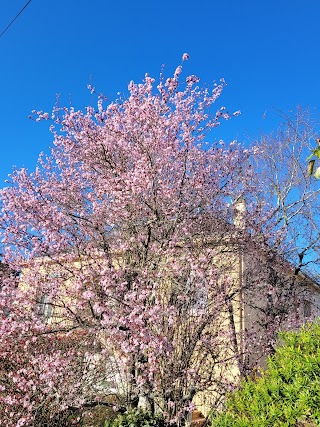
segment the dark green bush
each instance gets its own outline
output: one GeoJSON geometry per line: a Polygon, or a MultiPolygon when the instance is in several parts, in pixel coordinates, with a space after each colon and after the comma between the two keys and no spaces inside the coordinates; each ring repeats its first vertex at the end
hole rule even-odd
{"type": "Polygon", "coordinates": [[[136,410],[128,411],[123,414],[119,414],[115,419],[111,420],[106,420],[104,427],[163,427],[167,427],[164,418],[160,415],[155,415],[150,412],[138,409],[136,410]]]}
{"type": "Polygon", "coordinates": [[[212,427],[251,427],[320,426],[320,324],[306,325],[298,332],[288,332],[279,334],[282,344],[277,349],[275,354],[268,359],[268,368],[260,377],[242,382],[240,389],[229,395],[226,404],[226,409],[222,414],[211,415],[212,427]]]}
{"type": "Polygon", "coordinates": [[[57,414],[53,415],[48,411],[46,407],[36,413],[35,418],[32,425],[34,427],[78,427],[82,426],[82,421],[77,422],[76,420],[82,416],[78,411],[66,410],[57,414]]]}

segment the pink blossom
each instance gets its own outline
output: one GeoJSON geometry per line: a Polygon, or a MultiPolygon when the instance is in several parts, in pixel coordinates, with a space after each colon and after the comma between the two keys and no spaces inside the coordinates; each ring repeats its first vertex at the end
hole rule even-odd
{"type": "MultiPolygon", "coordinates": [[[[268,294],[271,283],[270,264],[265,262],[278,241],[282,242],[274,216],[262,197],[263,184],[249,167],[253,151],[236,142],[215,142],[214,128],[230,117],[226,109],[213,106],[224,90],[225,81],[211,89],[198,87],[199,78],[193,75],[179,80],[183,71],[180,65],[171,77],[160,77],[159,83],[147,75],[142,83],[129,82],[129,96],[105,106],[99,96],[97,109],[90,107],[82,111],[71,108],[55,108],[51,117],[55,125],[52,129],[54,141],[50,156],[41,155],[34,173],[23,169],[15,171],[10,178],[12,185],[1,191],[1,238],[4,248],[4,259],[13,271],[22,271],[21,277],[11,274],[4,278],[0,291],[0,359],[8,362],[8,367],[1,372],[6,384],[0,394],[1,421],[8,427],[33,425],[36,409],[43,407],[52,418],[67,407],[86,408],[96,404],[108,383],[113,394],[126,395],[125,405],[132,406],[138,397],[158,398],[157,404],[170,422],[182,420],[193,407],[194,390],[216,390],[223,396],[231,383],[229,372],[237,370],[244,376],[248,367],[241,364],[256,346],[273,346],[276,328],[285,320],[276,318],[278,300],[284,307],[285,297],[277,288],[268,294]],[[259,321],[267,327],[256,335],[253,328],[239,331],[234,310],[250,292],[258,292],[260,303],[274,297],[274,310],[259,311],[259,321]],[[238,195],[247,200],[245,211],[236,219],[238,195]],[[204,375],[203,361],[215,375],[204,375]],[[249,262],[244,266],[244,253],[249,262]]],[[[46,113],[34,111],[38,119],[49,119],[46,113]]],[[[185,53],[181,60],[186,61],[190,56],[185,53]]]]}

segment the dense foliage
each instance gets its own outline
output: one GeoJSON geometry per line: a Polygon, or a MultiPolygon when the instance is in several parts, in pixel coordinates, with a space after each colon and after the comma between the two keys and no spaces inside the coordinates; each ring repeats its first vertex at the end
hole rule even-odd
{"type": "Polygon", "coordinates": [[[230,395],[226,404],[227,408],[225,412],[212,417],[212,426],[221,427],[278,427],[304,425],[320,425],[320,324],[304,326],[299,332],[291,332],[281,333],[279,337],[282,343],[277,349],[275,355],[268,358],[268,369],[254,378],[242,382],[241,389],[230,395]]]}

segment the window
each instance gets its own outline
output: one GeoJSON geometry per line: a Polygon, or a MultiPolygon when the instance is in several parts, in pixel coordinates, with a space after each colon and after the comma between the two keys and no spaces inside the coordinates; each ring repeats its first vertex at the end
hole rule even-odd
{"type": "Polygon", "coordinates": [[[303,303],[303,314],[304,318],[308,318],[311,317],[312,311],[311,302],[307,300],[304,300],[303,303]]]}
{"type": "Polygon", "coordinates": [[[187,283],[187,288],[190,292],[191,308],[191,315],[195,316],[199,315],[203,315],[207,311],[208,307],[208,290],[203,280],[199,279],[199,277],[197,283],[193,283],[193,277],[189,277],[187,283]]]}
{"type": "Polygon", "coordinates": [[[182,271],[180,275],[173,277],[169,304],[175,306],[183,311],[188,310],[192,316],[196,316],[203,315],[208,310],[208,290],[203,278],[198,277],[192,272],[186,271],[182,271]]]}
{"type": "Polygon", "coordinates": [[[203,313],[207,308],[208,306],[208,292],[206,288],[201,287],[201,283],[200,286],[195,290],[193,309],[195,312],[200,311],[202,315],[203,313]]]}
{"type": "Polygon", "coordinates": [[[53,307],[51,302],[50,301],[49,295],[45,294],[43,294],[37,304],[37,311],[38,315],[46,319],[48,319],[52,317],[53,311],[53,307]]]}

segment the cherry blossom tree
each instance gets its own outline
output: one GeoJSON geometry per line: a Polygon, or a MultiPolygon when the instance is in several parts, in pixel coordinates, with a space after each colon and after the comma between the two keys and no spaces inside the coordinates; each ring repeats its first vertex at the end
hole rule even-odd
{"type": "Polygon", "coordinates": [[[41,155],[35,172],[19,169],[11,175],[9,186],[1,191],[2,209],[1,224],[4,261],[21,276],[3,280],[0,303],[2,315],[0,341],[0,358],[7,361],[0,378],[1,422],[8,426],[33,425],[37,413],[44,407],[52,415],[66,409],[79,410],[101,405],[117,406],[119,410],[142,406],[154,412],[162,412],[168,420],[183,426],[192,408],[194,396],[211,390],[211,405],[219,403],[234,381],[234,365],[244,374],[244,352],[237,314],[243,290],[249,283],[241,283],[236,273],[240,256],[261,253],[277,242],[277,249],[281,251],[281,243],[272,212],[264,199],[253,197],[261,190],[254,177],[255,171],[249,167],[251,151],[234,142],[208,140],[211,131],[231,116],[224,107],[213,109],[226,83],[222,80],[211,89],[198,87],[199,78],[192,75],[181,81],[182,65],[167,80],[161,75],[158,85],[147,74],[142,84],[130,83],[127,97],[104,106],[105,99],[99,95],[97,109],[88,106],[85,112],[56,107],[51,114],[36,111],[37,120],[51,120],[54,141],[50,156],[41,155]],[[234,221],[237,203],[243,196],[246,200],[246,210],[234,221]]]}

